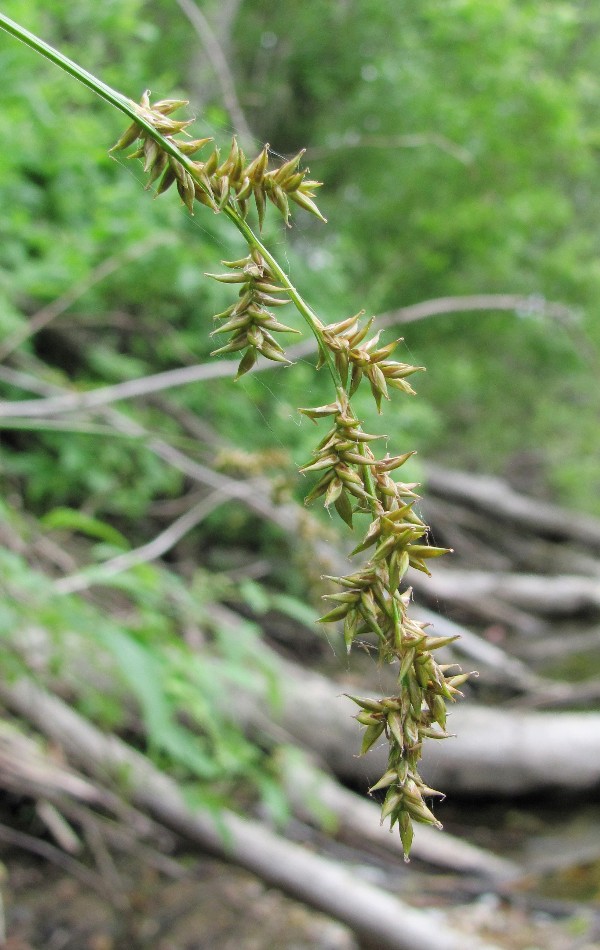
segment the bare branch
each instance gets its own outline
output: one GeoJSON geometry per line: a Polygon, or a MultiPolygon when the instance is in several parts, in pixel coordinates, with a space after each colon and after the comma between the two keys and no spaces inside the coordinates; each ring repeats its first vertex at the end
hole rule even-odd
{"type": "Polygon", "coordinates": [[[47,418],[33,419],[20,417],[15,419],[5,418],[0,420],[0,430],[36,431],[59,431],[73,433],[117,436],[122,435],[104,424],[65,419],[57,419],[47,418]]]}
{"type": "Polygon", "coordinates": [[[59,593],[67,594],[81,591],[97,584],[102,584],[110,578],[139,564],[155,560],[171,548],[203,519],[228,498],[228,493],[216,490],[191,508],[151,541],[137,548],[119,555],[107,561],[62,578],[55,583],[55,588],[59,593]]]}
{"type": "Polygon", "coordinates": [[[518,609],[517,620],[521,612],[557,618],[586,612],[596,617],[600,612],[600,585],[597,578],[584,577],[577,575],[541,575],[519,572],[483,571],[440,567],[434,577],[413,576],[413,587],[430,600],[480,609],[484,612],[489,599],[490,617],[494,615],[493,605],[497,602],[518,609]]]}
{"type": "Polygon", "coordinates": [[[433,493],[465,503],[478,510],[493,513],[495,518],[504,520],[547,537],[572,540],[598,549],[600,545],[600,519],[570,511],[567,517],[563,509],[554,504],[526,497],[514,491],[505,481],[491,476],[473,475],[426,464],[426,480],[429,488],[433,493]]]}
{"type": "MultiPolygon", "coordinates": [[[[100,408],[122,400],[143,396],[188,384],[235,376],[238,361],[225,360],[174,369],[82,393],[70,393],[41,400],[27,400],[11,402],[0,402],[0,418],[38,418],[100,408]]],[[[416,321],[437,315],[470,311],[506,311],[543,314],[560,320],[573,321],[573,311],[564,305],[545,301],[541,298],[516,295],[483,295],[438,298],[382,314],[377,323],[383,328],[416,321]]],[[[317,351],[313,340],[307,340],[288,349],[287,354],[292,361],[306,357],[317,351]]],[[[254,371],[273,369],[276,363],[260,358],[254,371]]],[[[4,370],[1,377],[8,382],[12,381],[4,370]]],[[[16,386],[21,374],[12,377],[16,386]]]]}
{"type": "Polygon", "coordinates": [[[55,805],[49,801],[45,800],[38,800],[35,810],[38,817],[44,824],[49,832],[61,848],[65,851],[71,854],[80,853],[83,846],[81,841],[69,823],[55,805]]]}
{"type": "Polygon", "coordinates": [[[0,381],[12,386],[47,397],[51,395],[63,393],[64,389],[54,384],[49,383],[30,373],[14,369],[0,365],[0,381]]]}
{"type": "Polygon", "coordinates": [[[544,316],[571,323],[576,319],[576,311],[572,308],[557,302],[547,301],[543,296],[537,295],[499,294],[477,294],[479,295],[451,296],[429,300],[382,314],[378,318],[378,325],[388,326],[398,324],[415,322],[419,320],[438,315],[470,311],[512,311],[522,316],[544,316]]]}
{"type": "Polygon", "coordinates": [[[459,640],[453,645],[452,649],[485,667],[489,678],[498,682],[508,682],[514,687],[524,691],[538,690],[552,683],[532,672],[524,662],[508,653],[499,646],[484,639],[461,624],[456,623],[438,612],[434,612],[419,605],[414,610],[415,619],[431,625],[439,636],[460,636],[459,640]]]}
{"type": "Polygon", "coordinates": [[[97,409],[119,401],[146,395],[186,384],[218,378],[234,376],[237,369],[237,361],[228,360],[175,369],[109,386],[99,388],[83,393],[70,393],[41,400],[27,400],[20,402],[0,402],[0,418],[15,417],[36,418],[97,409]]]}
{"type": "Polygon", "coordinates": [[[107,846],[99,826],[90,813],[83,809],[82,816],[82,828],[86,843],[93,857],[99,872],[111,897],[114,906],[122,908],[127,906],[124,882],[118,870],[107,846]]]}

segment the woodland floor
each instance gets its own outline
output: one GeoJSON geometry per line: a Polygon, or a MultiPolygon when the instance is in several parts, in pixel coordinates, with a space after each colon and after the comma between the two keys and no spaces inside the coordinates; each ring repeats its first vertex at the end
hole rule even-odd
{"type": "MultiPolygon", "coordinates": [[[[348,929],[269,888],[252,875],[207,857],[192,862],[187,879],[165,883],[153,869],[118,867],[125,888],[121,908],[94,893],[68,875],[50,873],[41,863],[19,859],[8,862],[10,884],[6,892],[7,950],[214,950],[358,950],[360,945],[348,929]]],[[[469,934],[483,936],[503,950],[591,950],[600,944],[587,936],[588,922],[583,914],[560,922],[541,911],[533,915],[524,907],[507,904],[492,894],[484,894],[471,904],[429,909],[429,913],[453,924],[456,929],[465,933],[465,949],[469,934]]]]}
{"type": "MultiPolygon", "coordinates": [[[[158,870],[127,858],[114,860],[111,871],[113,897],[102,896],[81,881],[22,851],[8,849],[3,855],[7,872],[4,906],[6,934],[5,950],[235,950],[361,950],[365,948],[346,927],[265,885],[256,876],[204,854],[183,857],[184,877],[169,881],[158,870]]],[[[541,879],[526,881],[508,898],[485,890],[473,898],[468,879],[458,883],[455,875],[431,874],[421,862],[413,860],[408,868],[373,855],[355,853],[338,847],[336,856],[355,866],[356,874],[398,892],[404,900],[465,935],[465,950],[469,947],[469,937],[482,937],[501,950],[597,950],[600,946],[600,933],[594,909],[600,895],[600,863],[569,867],[541,879]]],[[[530,810],[520,809],[505,813],[501,831],[507,846],[518,841],[525,847],[534,840],[539,821],[530,810]]],[[[468,818],[457,811],[447,826],[455,832],[469,826],[468,818]]],[[[481,825],[474,835],[482,844],[500,836],[481,825]]],[[[545,844],[549,853],[557,842],[549,835],[545,844]]]]}
{"type": "MultiPolygon", "coordinates": [[[[469,747],[465,718],[455,749],[463,751],[462,765],[447,761],[443,786],[450,797],[436,808],[450,839],[475,844],[484,860],[508,859],[519,871],[509,882],[464,869],[446,855],[428,865],[416,847],[410,864],[354,826],[335,836],[305,815],[292,794],[292,817],[281,836],[349,871],[358,882],[391,894],[422,912],[435,928],[451,927],[468,950],[477,943],[501,950],[600,950],[600,820],[597,741],[600,592],[600,524],[516,495],[498,482],[457,473],[430,472],[430,498],[438,538],[444,543],[447,522],[464,535],[453,567],[439,569],[433,579],[414,578],[418,609],[434,609],[436,626],[468,623],[458,644],[470,667],[481,670],[460,709],[477,717],[477,734],[488,708],[497,709],[498,722],[535,716],[539,735],[527,756],[514,742],[512,763],[500,750],[500,733],[486,737],[484,761],[481,744],[469,747]],[[568,764],[557,773],[555,724],[581,721],[580,711],[591,730],[578,754],[572,731],[557,760],[568,764]],[[539,753],[539,786],[531,785],[530,758],[539,753]],[[517,793],[496,789],[509,772],[517,793]]],[[[155,825],[150,848],[126,837],[130,829],[102,811],[77,805],[76,775],[55,755],[57,737],[42,761],[22,734],[8,733],[0,802],[0,855],[5,867],[4,916],[6,950],[346,950],[367,950],[347,927],[291,898],[247,871],[207,856],[202,841],[155,825]],[[57,848],[66,831],[56,814],[45,826],[36,811],[53,790],[73,790],[74,798],[55,799],[68,817],[72,813],[86,843],[69,869],[69,834],[64,852],[57,848]],[[33,799],[27,770],[44,763],[43,783],[33,799]],[[22,835],[22,848],[10,835],[22,835]]],[[[252,618],[263,627],[268,655],[280,664],[289,701],[280,712],[282,729],[336,770],[332,749],[344,748],[337,795],[348,795],[342,781],[363,793],[367,784],[354,754],[356,733],[346,734],[336,711],[348,686],[387,688],[382,671],[375,668],[367,652],[354,651],[352,666],[333,654],[330,642],[289,618],[268,613],[252,618]],[[335,742],[322,748],[318,706],[322,705],[335,742]]],[[[3,691],[11,711],[43,729],[49,723],[8,683],[3,691]]],[[[232,623],[252,613],[247,606],[214,605],[216,621],[232,623]]],[[[366,828],[379,826],[373,805],[366,828]]],[[[84,760],[97,754],[86,746],[77,757],[84,760]]],[[[256,715],[250,702],[246,725],[256,715]]]]}

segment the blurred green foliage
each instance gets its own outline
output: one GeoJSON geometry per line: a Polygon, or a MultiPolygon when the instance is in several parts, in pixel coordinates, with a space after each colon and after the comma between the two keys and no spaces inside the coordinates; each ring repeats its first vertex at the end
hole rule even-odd
{"type": "MultiPolygon", "coordinates": [[[[277,701],[275,676],[257,648],[260,632],[250,623],[240,619],[233,630],[211,619],[210,608],[219,589],[219,581],[198,569],[185,585],[173,572],[144,563],[103,582],[91,598],[60,592],[46,574],[10,549],[0,548],[0,649],[4,677],[12,678],[26,671],[52,688],[58,678],[61,694],[67,694],[78,708],[106,728],[127,730],[134,742],[182,779],[195,799],[209,806],[233,794],[241,780],[273,797],[275,787],[268,755],[241,734],[230,713],[239,686],[277,701]],[[187,642],[201,637],[202,651],[187,642]],[[140,716],[141,730],[134,713],[140,716]]],[[[45,520],[45,536],[68,544],[69,531],[115,540],[112,526],[57,508],[45,520]]],[[[20,515],[1,505],[0,524],[16,538],[32,534],[20,515]]],[[[116,551],[105,546],[99,551],[105,558],[116,551]]],[[[224,578],[220,593],[231,591],[231,585],[224,578]]]]}
{"type": "MultiPolygon", "coordinates": [[[[507,472],[524,451],[538,456],[546,487],[573,505],[598,509],[598,471],[589,462],[589,424],[597,409],[595,374],[600,338],[597,315],[600,280],[596,234],[600,208],[597,184],[600,84],[596,67],[600,15],[583,2],[427,1],[418,5],[318,0],[306,6],[256,1],[241,6],[231,24],[217,4],[201,4],[225,48],[241,102],[256,137],[284,155],[306,145],[312,172],[326,182],[321,201],[332,223],[326,228],[299,216],[290,236],[271,230],[274,245],[287,257],[293,277],[324,318],[339,318],[362,307],[376,313],[439,295],[513,292],[568,303],[575,313],[571,327],[533,314],[479,313],[440,317],[407,328],[407,352],[430,371],[419,383],[420,407],[403,405],[395,436],[452,463],[507,472]]],[[[230,298],[202,276],[221,257],[236,256],[240,244],[210,212],[189,220],[172,200],[144,201],[139,167],[107,158],[106,149],[122,126],[118,116],[63,74],[5,37],[0,48],[6,83],[0,120],[4,140],[11,143],[0,158],[2,301],[0,321],[4,333],[87,274],[104,259],[151,235],[166,240],[89,291],[77,307],[72,333],[42,335],[39,343],[55,364],[86,386],[206,358],[208,316],[230,298]],[[129,317],[116,329],[115,309],[129,317]]],[[[132,97],[149,84],[159,95],[189,93],[201,127],[225,142],[229,131],[218,84],[196,34],[173,0],[129,0],[101,5],[11,1],[6,10],[132,97]]],[[[289,418],[307,381],[298,370],[249,383],[252,405],[230,412],[231,383],[211,383],[211,413],[217,426],[235,439],[263,440],[265,415],[275,438],[288,444],[289,418]]],[[[176,397],[195,411],[206,411],[206,387],[199,386],[176,397]]]]}

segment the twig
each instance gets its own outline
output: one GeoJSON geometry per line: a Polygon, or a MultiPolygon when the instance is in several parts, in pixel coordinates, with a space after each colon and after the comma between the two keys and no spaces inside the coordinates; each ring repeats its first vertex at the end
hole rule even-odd
{"type": "MultiPolygon", "coordinates": [[[[498,294],[478,294],[472,295],[435,298],[381,313],[376,318],[377,327],[383,329],[415,322],[437,316],[467,312],[483,312],[506,311],[529,316],[544,316],[563,322],[567,327],[575,322],[576,314],[573,308],[557,302],[549,301],[538,295],[498,294]]],[[[309,355],[315,350],[313,341],[309,339],[287,349],[287,355],[293,361],[309,355]]],[[[262,370],[268,368],[260,360],[256,368],[262,370]]]]}
{"type": "Polygon", "coordinates": [[[0,430],[11,430],[41,432],[48,432],[46,431],[73,433],[89,435],[121,435],[109,427],[98,423],[78,422],[77,420],[71,421],[62,419],[44,418],[33,419],[20,417],[16,419],[6,418],[0,420],[0,430]]]}
{"type": "Polygon", "coordinates": [[[162,532],[149,542],[137,548],[116,556],[99,565],[95,565],[59,580],[55,584],[55,589],[63,595],[81,591],[93,585],[102,583],[110,578],[139,564],[157,559],[176,544],[179,540],[228,498],[228,493],[216,490],[195,505],[183,515],[177,519],[162,532]]]}
{"type": "Polygon", "coordinates": [[[64,392],[60,387],[42,380],[30,373],[0,365],[0,381],[12,386],[31,392],[34,392],[41,396],[47,396],[64,392]]]}
{"type": "Polygon", "coordinates": [[[175,0],[193,27],[202,44],[214,71],[221,90],[224,105],[229,114],[236,131],[244,142],[251,146],[255,141],[238,98],[232,74],[228,62],[214,33],[206,17],[195,3],[190,0],[175,0]]]}
{"type": "Polygon", "coordinates": [[[232,27],[239,10],[241,4],[244,0],[221,0],[218,6],[215,7],[214,12],[215,21],[218,26],[217,33],[220,37],[219,41],[223,49],[225,40],[226,39],[229,45],[232,27]]]}
{"type": "Polygon", "coordinates": [[[74,572],[77,566],[77,560],[68,552],[62,548],[49,537],[45,535],[41,534],[31,542],[31,549],[38,555],[58,568],[63,572],[74,572]]]}
{"type": "MultiPolygon", "coordinates": [[[[188,871],[176,859],[172,858],[153,847],[142,844],[139,839],[139,833],[123,820],[116,822],[93,812],[93,819],[100,828],[103,836],[110,841],[111,845],[117,850],[137,855],[140,860],[140,865],[150,865],[166,876],[175,879],[181,879],[188,876],[188,871]]],[[[77,823],[82,823],[85,817],[91,818],[92,813],[76,803],[65,800],[61,805],[61,810],[77,823]]],[[[169,846],[174,847],[175,837],[162,826],[155,825],[161,832],[163,836],[169,836],[172,840],[169,846]]]]}
{"type": "Polygon", "coordinates": [[[237,370],[237,361],[224,361],[179,368],[105,387],[101,387],[84,393],[69,393],[40,400],[27,400],[19,402],[0,402],[0,418],[11,417],[39,418],[86,410],[98,409],[118,401],[146,395],[186,384],[229,376],[237,370]]]}
{"type": "Polygon", "coordinates": [[[477,294],[479,295],[451,296],[433,299],[381,314],[378,319],[386,326],[397,324],[414,322],[437,315],[470,311],[491,311],[495,310],[514,311],[523,316],[546,316],[572,324],[575,318],[574,309],[560,303],[549,301],[539,295],[497,294],[477,294]]]}
{"type": "Polygon", "coordinates": [[[174,236],[164,233],[159,233],[135,244],[121,253],[110,256],[83,278],[75,283],[70,289],[33,315],[25,326],[14,332],[0,346],[0,360],[4,360],[9,355],[24,341],[34,335],[63,313],[78,299],[94,286],[125,265],[141,257],[157,247],[174,242],[174,236]]]}
{"type": "Polygon", "coordinates": [[[73,854],[79,853],[82,847],[82,843],[72,828],[55,805],[47,800],[39,800],[36,806],[36,812],[63,851],[73,854]]]}
{"type": "Polygon", "coordinates": [[[103,835],[92,813],[83,809],[81,818],[85,840],[97,866],[99,872],[106,885],[107,889],[111,895],[111,899],[114,904],[122,909],[127,906],[128,901],[125,895],[125,890],[123,882],[104,840],[103,835]]]}
{"type": "Polygon", "coordinates": [[[4,824],[0,824],[0,840],[9,845],[34,853],[61,868],[67,873],[81,881],[85,886],[93,889],[104,897],[110,897],[107,892],[102,879],[58,848],[27,833],[10,828],[4,824]]]}

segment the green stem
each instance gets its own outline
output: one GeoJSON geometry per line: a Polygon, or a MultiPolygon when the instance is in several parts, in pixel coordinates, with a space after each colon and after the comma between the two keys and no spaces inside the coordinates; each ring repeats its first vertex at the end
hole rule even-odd
{"type": "Polygon", "coordinates": [[[0,13],[0,27],[21,41],[93,91],[101,98],[125,114],[158,143],[164,151],[173,156],[193,174],[193,164],[189,158],[180,153],[173,141],[164,136],[141,114],[139,105],[103,82],[60,52],[4,15],[0,13]]]}
{"type": "MultiPolygon", "coordinates": [[[[365,487],[367,491],[375,500],[368,503],[374,516],[375,517],[379,515],[380,511],[379,503],[377,501],[375,481],[370,466],[365,466],[365,473],[364,477],[365,481],[365,487]]],[[[367,455],[365,443],[361,443],[359,451],[366,459],[367,455]]]]}
{"type": "MultiPolygon", "coordinates": [[[[0,12],[0,27],[85,85],[110,104],[124,113],[160,145],[162,149],[175,158],[186,168],[201,188],[207,190],[198,177],[192,160],[180,152],[172,140],[162,135],[141,115],[137,104],[109,86],[69,58],[0,12]]],[[[287,291],[292,301],[317,340],[320,352],[337,388],[343,385],[333,358],[324,341],[321,322],[292,283],[283,269],[230,202],[222,209],[244,237],[249,246],[256,248],[287,291]]]]}
{"type": "Polygon", "coordinates": [[[0,27],[13,36],[58,66],[73,77],[91,89],[101,97],[137,121],[136,104],[98,79],[82,67],[5,15],[0,12],[0,27]]]}

